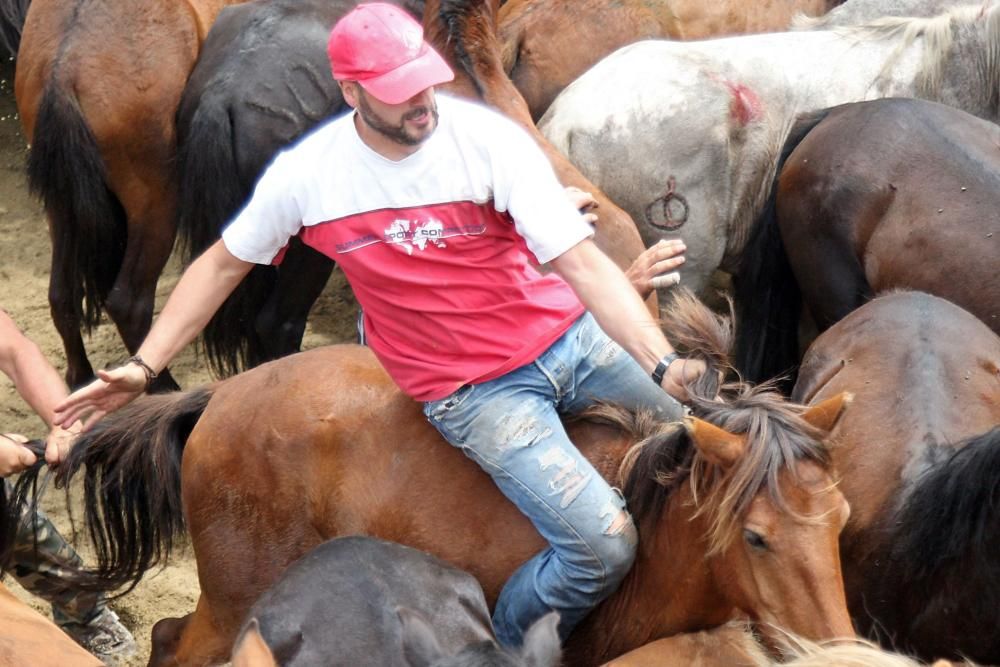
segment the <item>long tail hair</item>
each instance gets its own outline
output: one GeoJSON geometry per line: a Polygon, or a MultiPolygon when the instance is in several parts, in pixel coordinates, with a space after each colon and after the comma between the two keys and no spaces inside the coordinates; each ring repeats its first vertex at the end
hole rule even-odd
{"type": "Polygon", "coordinates": [[[69,248],[63,259],[68,284],[54,285],[49,289],[64,290],[73,306],[75,314],[88,332],[98,323],[100,312],[123,260],[127,233],[124,209],[107,185],[106,169],[94,136],[75,98],[60,81],[57,65],[47,83],[41,99],[28,160],[28,181],[31,192],[42,199],[49,218],[53,243],[69,248]]]}
{"type": "Polygon", "coordinates": [[[1000,591],[992,584],[1000,579],[1000,442],[1000,425],[982,434],[966,440],[945,460],[932,467],[917,480],[913,490],[888,525],[893,526],[889,562],[885,569],[887,590],[896,590],[897,585],[928,591],[928,603],[942,595],[952,596],[948,601],[937,600],[938,605],[948,602],[959,605],[969,617],[990,618],[1000,606],[1000,591]]]}
{"type": "MultiPolygon", "coordinates": [[[[251,194],[253,183],[244,183],[236,160],[232,117],[222,100],[208,93],[194,99],[194,91],[185,90],[178,115],[179,151],[178,166],[179,188],[178,233],[186,260],[190,261],[220,238],[223,227],[238,211],[251,194]]],[[[217,311],[204,329],[201,340],[214,372],[222,376],[228,376],[270,359],[269,348],[256,332],[254,325],[257,315],[275,286],[276,274],[274,267],[257,266],[253,268],[217,311]]]]}
{"type": "Polygon", "coordinates": [[[778,181],[787,158],[814,127],[828,115],[829,109],[800,116],[783,145],[769,196],[744,248],[737,273],[734,277],[734,290],[738,335],[736,339],[735,364],[744,379],[753,383],[765,382],[788,372],[798,363],[798,326],[801,313],[801,294],[782,243],[776,213],[778,181]]]}
{"type": "MultiPolygon", "coordinates": [[[[131,591],[149,569],[162,562],[170,553],[175,539],[184,532],[180,472],[181,456],[188,437],[212,395],[213,389],[203,388],[198,390],[145,396],[106,417],[78,439],[67,460],[57,468],[55,481],[58,486],[66,486],[82,467],[86,467],[84,481],[85,524],[95,547],[97,563],[95,569],[83,569],[70,575],[74,585],[82,590],[113,591],[127,585],[121,595],[131,591]]],[[[28,503],[41,465],[21,475],[10,500],[12,513],[28,503]]]]}
{"type": "Polygon", "coordinates": [[[0,47],[16,58],[21,36],[29,5],[31,0],[0,0],[0,47]]]}

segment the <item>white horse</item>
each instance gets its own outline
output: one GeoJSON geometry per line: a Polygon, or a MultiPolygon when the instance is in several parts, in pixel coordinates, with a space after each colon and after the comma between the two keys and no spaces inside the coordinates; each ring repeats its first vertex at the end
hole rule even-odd
{"type": "Polygon", "coordinates": [[[543,134],[634,219],[647,246],[663,238],[682,237],[688,247],[686,264],[682,268],[682,283],[703,293],[714,270],[736,271],[744,242],[770,191],[778,155],[797,114],[843,103],[893,96],[930,98],[996,122],[1000,100],[1000,8],[979,5],[954,8],[934,18],[884,18],[870,24],[829,31],[779,33],[694,42],[646,41],[627,46],[604,59],[563,91],[539,123],[543,134]]]}

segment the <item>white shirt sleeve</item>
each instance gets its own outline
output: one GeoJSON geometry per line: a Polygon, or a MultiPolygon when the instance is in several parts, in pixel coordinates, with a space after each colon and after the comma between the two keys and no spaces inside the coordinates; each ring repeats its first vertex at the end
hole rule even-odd
{"type": "Polygon", "coordinates": [[[558,182],[550,162],[533,138],[522,128],[505,118],[501,118],[490,145],[494,179],[494,202],[498,211],[510,213],[517,231],[523,238],[539,264],[547,263],[594,234],[594,230],[571,204],[562,185],[558,182]]]}
{"type": "Polygon", "coordinates": [[[281,153],[271,164],[257,182],[252,196],[240,213],[227,225],[222,234],[222,239],[228,251],[241,260],[261,264],[270,264],[278,253],[302,227],[302,214],[296,195],[296,187],[300,176],[294,168],[294,158],[287,153],[281,153]]]}

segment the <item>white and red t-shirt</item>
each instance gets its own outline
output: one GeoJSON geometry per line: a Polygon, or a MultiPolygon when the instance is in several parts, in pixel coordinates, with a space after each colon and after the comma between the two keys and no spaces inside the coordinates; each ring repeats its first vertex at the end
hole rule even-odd
{"type": "Polygon", "coordinates": [[[582,314],[583,307],[570,287],[555,274],[542,275],[531,265],[530,254],[539,265],[550,261],[594,233],[570,203],[544,155],[528,134],[509,120],[480,105],[438,95],[439,126],[417,152],[397,162],[381,156],[362,142],[349,115],[327,122],[275,158],[258,183],[251,201],[221,235],[228,250],[243,261],[274,263],[292,235],[299,234],[304,242],[338,262],[364,311],[366,340],[391,376],[404,391],[421,402],[443,398],[464,384],[490,380],[534,360],[582,314]]]}

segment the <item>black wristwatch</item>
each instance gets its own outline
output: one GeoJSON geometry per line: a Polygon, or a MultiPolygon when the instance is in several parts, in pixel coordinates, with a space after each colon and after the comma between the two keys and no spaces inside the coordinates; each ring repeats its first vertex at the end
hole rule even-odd
{"type": "Polygon", "coordinates": [[[663,378],[670,364],[680,357],[676,352],[671,352],[662,357],[654,369],[651,373],[652,380],[658,385],[662,387],[663,378]]]}

